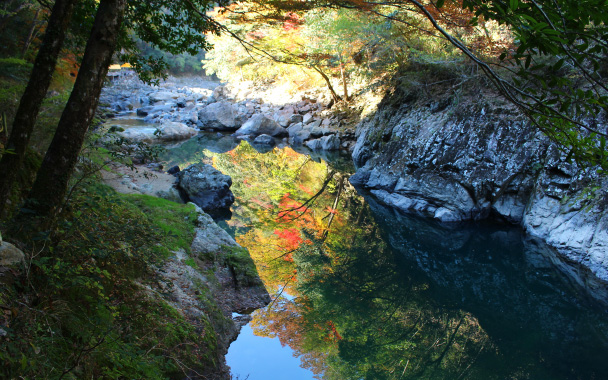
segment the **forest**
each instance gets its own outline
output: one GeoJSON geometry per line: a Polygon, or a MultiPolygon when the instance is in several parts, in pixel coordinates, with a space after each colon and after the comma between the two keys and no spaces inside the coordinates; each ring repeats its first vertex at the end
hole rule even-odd
{"type": "MultiPolygon", "coordinates": [[[[156,281],[155,270],[178,248],[188,252],[197,218],[189,206],[158,199],[117,194],[102,183],[100,170],[113,160],[132,167],[135,163],[122,146],[104,147],[97,129],[108,118],[100,101],[110,64],[128,63],[144,83],[157,84],[169,75],[193,75],[259,87],[285,87],[294,92],[312,89],[326,95],[328,109],[343,113],[361,113],[369,93],[390,93],[405,82],[416,87],[437,86],[457,103],[463,93],[474,94],[484,88],[507,102],[559,147],[570,163],[603,176],[608,168],[606,113],[608,109],[608,2],[604,0],[284,0],[209,1],[205,0],[5,0],[0,6],[0,241],[10,242],[23,256],[15,266],[0,256],[0,376],[10,378],[196,378],[220,376],[219,337],[224,322],[210,290],[200,297],[213,313],[197,326],[165,302],[138,290],[156,281]]],[[[327,241],[345,245],[329,234],[331,224],[347,229],[335,212],[345,179],[335,172],[323,170],[286,151],[282,159],[293,165],[273,172],[276,178],[288,178],[282,183],[253,184],[260,196],[248,196],[253,190],[224,157],[214,162],[233,172],[234,188],[259,205],[255,217],[271,221],[245,234],[237,243],[260,247],[251,253],[272,261],[270,267],[258,269],[260,278],[277,284],[296,280],[290,263],[307,264],[298,247],[311,250],[327,241]],[[326,200],[321,221],[305,213],[295,215],[302,203],[289,195],[315,196],[311,189],[289,183],[297,166],[300,175],[338,197],[326,200]],[[271,204],[282,210],[276,219],[264,214],[271,204]],[[311,236],[301,236],[291,225],[315,231],[311,236]],[[278,249],[282,260],[273,260],[278,249]]],[[[458,323],[479,335],[478,345],[486,339],[468,315],[445,315],[443,327],[447,330],[458,323]]],[[[248,173],[261,170],[255,153],[241,147],[234,154],[250,156],[248,173]]],[[[415,323],[406,310],[397,310],[403,317],[395,329],[408,329],[415,323]]],[[[149,159],[157,159],[159,152],[152,146],[142,147],[149,159]]],[[[373,377],[374,368],[344,368],[345,373],[360,370],[373,377]]],[[[421,315],[433,309],[414,298],[421,315]]],[[[326,272],[310,273],[302,282],[311,282],[326,272]]],[[[315,289],[307,302],[317,302],[316,294],[327,289],[315,289]]],[[[340,273],[332,273],[328,281],[339,281],[340,273]]],[[[317,339],[328,344],[334,337],[317,339]]]]}

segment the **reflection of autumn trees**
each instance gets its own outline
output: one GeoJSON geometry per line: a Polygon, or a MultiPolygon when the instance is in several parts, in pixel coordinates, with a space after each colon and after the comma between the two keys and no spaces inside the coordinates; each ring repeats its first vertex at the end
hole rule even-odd
{"type": "MultiPolygon", "coordinates": [[[[468,258],[465,248],[441,252],[445,230],[416,222],[401,229],[400,222],[379,228],[375,222],[387,223],[393,213],[380,217],[377,211],[372,215],[370,208],[349,184],[347,176],[323,163],[318,163],[287,148],[259,154],[246,143],[225,154],[204,153],[216,167],[233,178],[233,188],[237,201],[234,213],[236,220],[228,221],[240,244],[248,248],[266,285],[276,297],[269,307],[256,312],[252,324],[256,334],[280,339],[281,343],[290,347],[306,367],[322,379],[544,379],[593,377],[569,376],[570,363],[555,370],[556,359],[545,349],[547,334],[531,328],[516,339],[505,342],[505,336],[519,333],[519,324],[497,332],[497,324],[530,319],[517,317],[518,310],[509,318],[488,318],[487,311],[498,305],[512,310],[535,300],[543,301],[537,311],[542,323],[556,323],[564,333],[553,339],[560,341],[570,336],[571,323],[557,323],[569,318],[569,311],[561,312],[542,297],[525,296],[529,285],[525,276],[509,276],[501,260],[496,268],[475,258],[470,263],[459,265],[468,258]],[[514,301],[510,303],[499,300],[504,289],[502,284],[515,283],[523,280],[522,286],[510,287],[514,301]],[[490,290],[479,291],[485,278],[472,275],[478,272],[490,276],[490,290]],[[544,317],[543,312],[558,313],[557,318],[544,317]],[[459,286],[460,292],[447,291],[452,286],[459,286]]],[[[555,349],[571,353],[569,342],[588,342],[572,338],[555,349]]],[[[537,273],[538,283],[545,284],[546,279],[537,273]]],[[[507,262],[518,274],[521,267],[507,262]]],[[[591,374],[603,372],[590,369],[591,374]]]]}
{"type": "Polygon", "coordinates": [[[213,155],[213,163],[221,171],[232,176],[237,206],[233,211],[245,226],[237,228],[236,238],[240,244],[248,248],[266,285],[276,298],[266,309],[256,312],[252,324],[256,334],[278,338],[299,356],[304,366],[323,379],[385,379],[418,378],[424,379],[501,378],[512,374],[497,370],[496,347],[474,317],[458,309],[444,310],[427,299],[428,285],[402,272],[386,242],[381,237],[368,207],[349,184],[346,175],[298,154],[288,148],[261,155],[245,143],[227,154],[213,155]]]}
{"type": "Polygon", "coordinates": [[[292,257],[293,252],[304,244],[310,244],[310,239],[303,236],[301,231],[306,230],[314,236],[321,236],[336,217],[337,200],[336,195],[344,185],[343,175],[327,167],[326,163],[318,163],[288,148],[280,149],[276,148],[273,152],[262,154],[256,151],[248,144],[244,142],[235,149],[225,154],[205,153],[213,158],[213,164],[221,171],[231,176],[233,180],[232,189],[237,199],[237,205],[234,209],[238,223],[246,225],[237,229],[236,238],[239,243],[248,248],[258,267],[261,277],[272,292],[286,287],[291,295],[294,291],[292,278],[295,270],[292,257]]]}
{"type": "Polygon", "coordinates": [[[370,216],[370,211],[349,184],[345,175],[299,155],[288,148],[261,155],[244,143],[227,154],[214,156],[214,165],[233,177],[233,190],[239,202],[235,212],[246,225],[237,235],[237,241],[249,249],[267,286],[278,295],[269,307],[257,313],[252,323],[256,334],[279,338],[283,345],[289,345],[301,359],[304,366],[325,379],[343,379],[360,378],[381,379],[417,377],[426,378],[456,378],[472,371],[476,358],[492,346],[474,318],[461,311],[442,312],[422,299],[426,285],[409,280],[400,273],[386,244],[378,235],[378,231],[370,216]]]}
{"type": "Polygon", "coordinates": [[[458,310],[444,311],[424,300],[425,284],[416,282],[399,271],[392,255],[368,219],[354,212],[350,216],[359,223],[343,223],[335,233],[329,235],[326,241],[300,249],[293,257],[298,267],[297,288],[306,300],[305,307],[299,309],[305,337],[299,348],[305,347],[326,353],[324,379],[379,379],[424,378],[455,379],[461,376],[469,376],[476,371],[486,372],[474,365],[478,357],[491,351],[492,346],[488,337],[471,315],[458,310]],[[320,325],[325,327],[322,334],[318,333],[320,325]]]}

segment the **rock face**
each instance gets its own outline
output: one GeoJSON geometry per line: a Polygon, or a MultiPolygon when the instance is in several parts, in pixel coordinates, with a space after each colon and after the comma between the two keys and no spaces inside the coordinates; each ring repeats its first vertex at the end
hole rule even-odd
{"type": "Polygon", "coordinates": [[[357,129],[358,138],[353,153],[354,163],[361,168],[349,180],[354,184],[367,189],[382,203],[405,212],[417,214],[444,222],[454,222],[482,219],[494,214],[512,223],[521,225],[531,235],[542,238],[570,260],[588,267],[600,277],[608,281],[608,181],[591,170],[584,171],[567,162],[565,156],[542,134],[530,126],[522,116],[505,106],[481,105],[452,107],[426,107],[416,100],[416,93],[397,93],[383,100],[376,115],[360,123],[357,129]]]}
{"type": "Polygon", "coordinates": [[[186,198],[208,212],[220,211],[224,209],[228,209],[235,199],[230,189],[232,182],[231,177],[223,174],[208,164],[192,165],[177,173],[178,181],[177,188],[184,194],[186,198]]]}

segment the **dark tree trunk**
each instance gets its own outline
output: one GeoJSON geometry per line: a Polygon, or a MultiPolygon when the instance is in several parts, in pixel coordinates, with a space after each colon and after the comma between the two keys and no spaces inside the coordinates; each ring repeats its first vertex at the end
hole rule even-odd
{"type": "Polygon", "coordinates": [[[320,74],[325,81],[331,94],[333,100],[335,104],[341,100],[340,96],[336,93],[333,87],[329,78],[320,68],[313,64],[311,67],[320,74]]]}
{"type": "Polygon", "coordinates": [[[30,194],[28,206],[44,216],[52,214],[61,207],[68,187],[68,183],[75,166],[89,126],[94,116],[100,94],[117,41],[126,5],[126,0],[101,0],[95,18],[93,28],[86,47],[81,67],[73,90],[59,122],[57,130],[40,168],[30,194]]]}
{"type": "Polygon", "coordinates": [[[13,123],[13,127],[6,148],[12,150],[14,154],[4,154],[0,163],[0,218],[4,214],[6,203],[10,195],[17,174],[21,168],[27,147],[42,103],[49,87],[56,64],[59,53],[63,44],[76,0],[57,0],[53,7],[42,44],[35,60],[34,66],[27,86],[23,94],[13,123]]]}

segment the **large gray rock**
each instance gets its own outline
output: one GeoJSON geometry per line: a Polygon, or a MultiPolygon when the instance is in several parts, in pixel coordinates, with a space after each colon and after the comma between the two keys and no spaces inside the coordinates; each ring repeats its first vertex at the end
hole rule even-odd
{"type": "Polygon", "coordinates": [[[230,189],[232,182],[231,177],[223,174],[212,166],[207,164],[195,164],[188,167],[177,174],[178,180],[177,187],[187,199],[208,212],[220,211],[224,209],[228,209],[235,199],[230,189]]]}
{"type": "Polygon", "coordinates": [[[205,128],[223,131],[235,131],[240,125],[237,121],[237,113],[231,103],[223,101],[210,104],[201,110],[198,115],[198,119],[204,129],[205,128]]]}
{"type": "Polygon", "coordinates": [[[223,229],[216,224],[210,216],[205,213],[200,212],[197,219],[197,227],[195,233],[195,237],[191,245],[192,254],[207,256],[214,254],[226,247],[237,247],[238,245],[230,235],[223,229]]]}
{"type": "Polygon", "coordinates": [[[608,179],[596,179],[596,183],[585,187],[580,191],[570,193],[558,198],[552,193],[556,190],[545,182],[551,178],[544,172],[540,177],[534,192],[526,207],[522,223],[527,233],[544,240],[574,262],[581,263],[592,270],[600,278],[608,280],[608,213],[606,209],[608,202],[608,179]]]}
{"type": "Polygon", "coordinates": [[[0,267],[5,267],[16,266],[24,262],[25,256],[23,252],[12,244],[7,242],[0,242],[0,267]]]}
{"type": "Polygon", "coordinates": [[[311,129],[301,123],[296,123],[287,128],[288,133],[293,142],[297,144],[301,144],[306,140],[310,139],[311,135],[311,129]]]}
{"type": "Polygon", "coordinates": [[[339,150],[340,148],[340,140],[337,136],[332,134],[333,135],[330,135],[324,136],[320,138],[321,142],[321,146],[323,150],[339,150]]]}
{"type": "Polygon", "coordinates": [[[277,122],[270,118],[262,114],[255,114],[236,131],[234,135],[247,136],[251,136],[255,137],[264,134],[269,135],[275,137],[280,137],[285,136],[288,134],[286,129],[280,126],[277,122]]]}
{"type": "Polygon", "coordinates": [[[283,127],[286,127],[293,123],[292,118],[292,116],[296,117],[295,116],[293,107],[287,107],[279,111],[275,112],[274,117],[275,121],[280,125],[283,127]]]}
{"type": "Polygon", "coordinates": [[[301,123],[303,122],[303,118],[302,115],[298,114],[291,114],[289,120],[290,124],[297,123],[301,123]]]}
{"type": "Polygon", "coordinates": [[[304,144],[313,150],[340,150],[340,142],[339,138],[334,135],[327,135],[329,136],[324,136],[318,139],[309,140],[304,144]]]}
{"type": "Polygon", "coordinates": [[[321,144],[321,140],[319,139],[311,139],[313,140],[306,141],[305,145],[310,149],[313,150],[320,150],[322,149],[321,144]]]}

